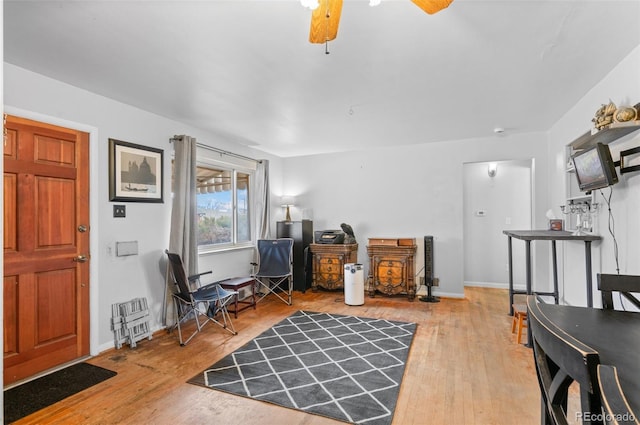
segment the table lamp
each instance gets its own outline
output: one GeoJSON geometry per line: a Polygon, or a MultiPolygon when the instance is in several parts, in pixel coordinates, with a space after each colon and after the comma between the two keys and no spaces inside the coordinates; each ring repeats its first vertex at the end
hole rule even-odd
{"type": "Polygon", "coordinates": [[[295,201],[294,197],[288,196],[283,196],[281,199],[281,205],[282,207],[286,207],[286,212],[285,221],[289,221],[287,222],[293,221],[291,220],[290,211],[290,207],[294,206],[295,201]]]}

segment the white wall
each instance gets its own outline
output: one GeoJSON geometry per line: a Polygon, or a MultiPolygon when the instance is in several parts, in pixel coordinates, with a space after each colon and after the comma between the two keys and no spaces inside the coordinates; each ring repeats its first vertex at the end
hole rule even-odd
{"type": "MultiPolygon", "coordinates": [[[[4,63],[4,96],[5,112],[59,125],[64,125],[91,132],[91,350],[93,354],[113,346],[113,334],[110,328],[111,304],[146,296],[152,315],[152,329],[161,327],[161,319],[165,266],[164,249],[168,246],[171,203],[170,182],[172,147],[168,141],[175,134],[187,134],[206,144],[254,158],[268,158],[276,183],[281,179],[280,160],[242,146],[228,143],[196,128],[111,100],[9,64],[4,63]],[[163,149],[165,181],[164,204],[127,203],[127,218],[112,218],[112,204],[108,197],[108,137],[163,149]],[[138,240],[139,256],[114,257],[115,241],[138,240]]],[[[200,270],[214,270],[214,279],[245,274],[249,271],[249,263],[253,257],[253,251],[246,249],[201,257],[200,270]]]]}
{"type": "MultiPolygon", "coordinates": [[[[530,160],[493,162],[498,169],[494,178],[488,175],[488,162],[464,164],[464,181],[463,185],[464,201],[464,279],[465,285],[491,287],[508,288],[508,251],[503,230],[531,230],[531,221],[532,165],[530,160]]],[[[524,250],[514,240],[513,263],[514,286],[519,289],[524,289],[526,280],[524,250]]]]}
{"type": "MultiPolygon", "coordinates": [[[[566,180],[575,176],[565,174],[565,146],[592,127],[591,120],[600,106],[612,100],[618,106],[640,103],[640,45],[633,51],[555,124],[549,133],[549,158],[550,170],[549,191],[552,204],[558,206],[564,203],[564,191],[566,180]]],[[[615,221],[615,233],[618,243],[620,267],[620,274],[640,274],[640,171],[620,176],[620,183],[613,186],[612,211],[615,221]]],[[[586,293],[584,269],[584,248],[582,243],[564,243],[564,263],[561,290],[564,302],[574,305],[586,305],[586,293]]],[[[594,243],[593,253],[594,261],[593,294],[594,306],[601,306],[600,295],[596,288],[596,272],[616,273],[613,238],[608,232],[608,213],[603,197],[598,193],[597,200],[603,208],[597,218],[597,231],[604,238],[600,243],[594,243]]],[[[610,145],[614,161],[618,159],[618,153],[623,147],[640,146],[640,133],[636,132],[610,145]]],[[[609,188],[602,191],[608,196],[609,188]]]]}
{"type": "MultiPolygon", "coordinates": [[[[501,137],[432,143],[348,153],[281,159],[271,157],[242,146],[228,143],[200,130],[79,89],[9,64],[4,64],[4,103],[6,112],[57,124],[70,124],[91,133],[92,291],[92,353],[111,347],[113,338],[109,323],[112,304],[140,296],[148,297],[154,320],[153,327],[159,328],[164,279],[163,250],[168,242],[168,224],[170,215],[169,186],[165,184],[165,204],[127,203],[127,219],[112,218],[112,204],[108,200],[108,137],[165,149],[165,176],[170,176],[170,137],[176,134],[188,134],[203,142],[250,157],[271,159],[272,223],[283,217],[276,196],[297,195],[298,206],[292,210],[293,219],[313,218],[315,229],[338,228],[343,221],[352,225],[359,243],[358,260],[366,265],[366,244],[369,237],[414,237],[418,239],[417,271],[422,268],[422,236],[435,235],[435,272],[442,285],[433,292],[439,295],[463,297],[463,164],[473,162],[534,159],[532,228],[547,227],[546,210],[552,207],[559,215],[559,205],[564,203],[564,146],[588,129],[596,109],[610,98],[619,104],[640,102],[640,46],[592,90],[553,127],[550,133],[516,134],[501,137]],[[112,254],[115,241],[138,239],[140,255],[116,259],[112,254]]],[[[640,273],[640,231],[637,214],[640,203],[640,174],[624,176],[615,188],[613,202],[622,273],[640,273]]],[[[583,246],[577,244],[566,247],[562,255],[566,264],[561,278],[565,301],[576,304],[584,304],[583,246]]],[[[214,277],[225,277],[246,272],[251,249],[201,257],[201,270],[214,269],[214,277]]],[[[548,244],[534,244],[536,286],[542,290],[550,288],[548,244]]],[[[612,256],[612,239],[604,234],[604,240],[594,252],[596,270],[616,272],[612,256]]],[[[600,215],[599,229],[606,229],[606,216],[600,215]]],[[[632,141],[621,142],[638,145],[637,133],[632,141]]],[[[514,240],[514,250],[523,248],[514,240]]]]}
{"type": "MultiPolygon", "coordinates": [[[[314,230],[338,228],[343,221],[353,226],[359,246],[357,260],[365,265],[365,274],[368,270],[366,247],[369,237],[417,237],[418,247],[416,272],[423,267],[422,237],[426,235],[434,235],[435,276],[440,278],[440,286],[433,291],[437,295],[463,297],[463,164],[469,162],[534,159],[537,165],[534,195],[534,225],[543,226],[545,222],[547,177],[546,160],[546,134],[539,133],[424,144],[337,154],[284,159],[285,190],[298,196],[299,208],[313,210],[314,230]]],[[[547,264],[541,260],[536,275],[547,277],[547,264]]],[[[548,247],[541,245],[535,249],[538,255],[547,255],[548,247]]],[[[300,219],[300,211],[295,209],[293,219],[300,219]]],[[[507,238],[503,236],[504,250],[506,254],[507,238]]]]}

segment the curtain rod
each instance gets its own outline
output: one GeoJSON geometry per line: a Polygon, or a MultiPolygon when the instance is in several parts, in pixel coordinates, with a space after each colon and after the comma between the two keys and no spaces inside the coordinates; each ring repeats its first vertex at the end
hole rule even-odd
{"type": "MultiPolygon", "coordinates": [[[[196,146],[205,149],[224,155],[230,156],[250,161],[261,164],[262,160],[257,160],[253,158],[242,155],[216,148],[196,142],[196,146]]],[[[180,140],[182,136],[175,136],[169,140],[172,142],[175,140],[180,140]]]]}
{"type": "Polygon", "coordinates": [[[261,163],[263,161],[249,157],[231,152],[216,148],[196,142],[197,146],[202,148],[205,149],[225,155],[234,157],[250,161],[257,163],[261,163]]]}

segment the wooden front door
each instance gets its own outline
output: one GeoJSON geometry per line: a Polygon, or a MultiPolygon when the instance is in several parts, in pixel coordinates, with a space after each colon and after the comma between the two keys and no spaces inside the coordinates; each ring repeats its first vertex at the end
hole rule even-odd
{"type": "Polygon", "coordinates": [[[4,139],[4,385],[8,384],[89,354],[89,134],[78,131],[6,115],[4,139]]]}

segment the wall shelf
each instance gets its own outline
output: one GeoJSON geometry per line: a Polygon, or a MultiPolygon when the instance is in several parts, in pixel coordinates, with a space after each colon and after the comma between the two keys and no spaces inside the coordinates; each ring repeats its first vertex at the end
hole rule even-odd
{"type": "Polygon", "coordinates": [[[569,204],[582,203],[588,202],[589,203],[593,202],[593,195],[588,195],[583,195],[571,197],[570,197],[566,199],[569,204]]]}
{"type": "Polygon", "coordinates": [[[622,137],[632,133],[640,129],[640,120],[634,120],[636,121],[620,122],[615,122],[603,129],[593,133],[589,131],[577,138],[569,144],[573,151],[586,149],[594,146],[598,143],[608,144],[622,137]]]}
{"type": "MultiPolygon", "coordinates": [[[[571,176],[567,179],[565,205],[569,212],[571,205],[583,204],[587,206],[590,210],[597,206],[594,192],[587,194],[579,190],[575,176],[570,175],[575,173],[570,158],[577,152],[594,147],[598,143],[609,144],[623,137],[640,130],[640,120],[636,120],[625,122],[615,122],[598,131],[594,130],[585,133],[567,145],[566,155],[567,161],[566,173],[571,176]]],[[[575,229],[575,223],[579,216],[582,221],[582,215],[575,212],[566,213],[565,230],[571,230],[575,229]]],[[[582,223],[589,227],[595,224],[588,219],[587,223],[582,223]]],[[[596,213],[595,208],[592,213],[587,214],[588,217],[596,213]]],[[[634,154],[635,151],[628,150],[630,154],[634,154]]],[[[633,169],[628,171],[635,171],[635,166],[632,166],[633,169]]],[[[592,226],[589,231],[595,230],[592,226]]],[[[621,166],[620,161],[617,166],[621,166]]]]}

